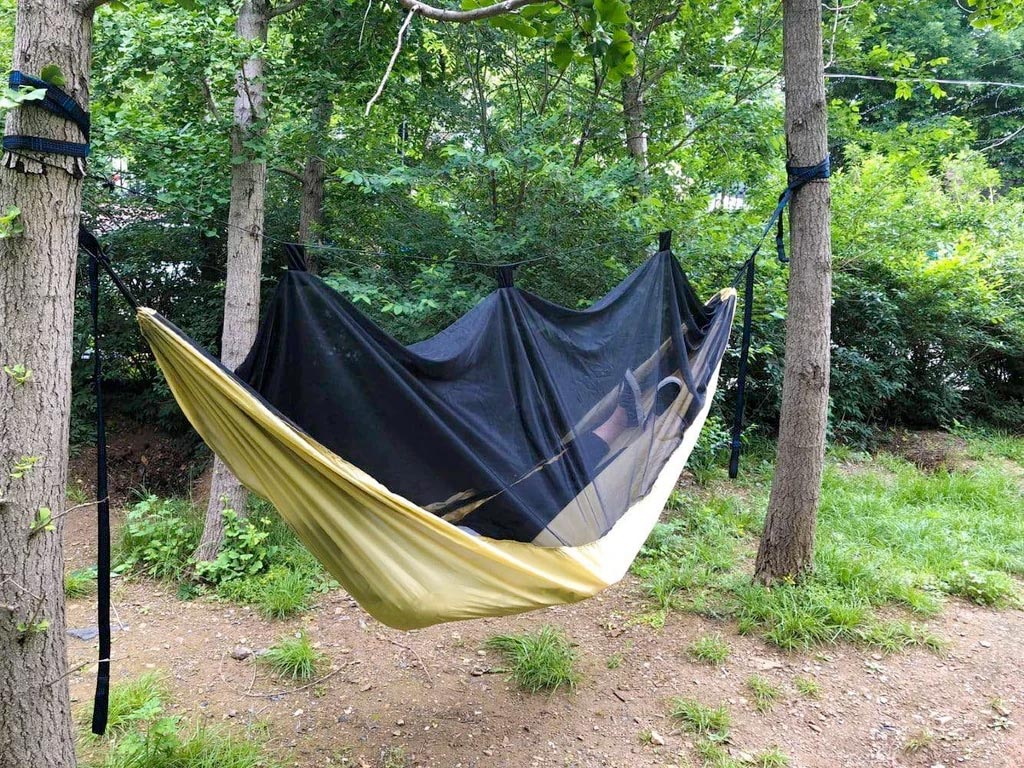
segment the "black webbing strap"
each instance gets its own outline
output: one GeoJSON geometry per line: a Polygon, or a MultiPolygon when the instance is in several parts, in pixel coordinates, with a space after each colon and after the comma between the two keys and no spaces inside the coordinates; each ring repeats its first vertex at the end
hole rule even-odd
{"type": "Polygon", "coordinates": [[[103,383],[99,323],[99,270],[101,266],[130,306],[135,310],[139,306],[130,291],[113,269],[105,252],[93,234],[80,224],[78,245],[88,256],[88,274],[93,337],[94,391],[96,403],[97,479],[97,524],[98,536],[97,559],[97,618],[99,637],[99,661],[93,711],[92,732],[100,736],[105,732],[108,716],[111,642],[110,563],[110,536],[107,452],[102,392],[103,383]]]}
{"type": "Polygon", "coordinates": [[[98,538],[97,561],[97,594],[98,612],[99,658],[91,731],[99,736],[105,732],[108,717],[111,633],[110,616],[110,532],[106,441],[102,391],[102,368],[99,326],[99,288],[97,247],[96,252],[89,251],[88,272],[93,337],[94,391],[96,403],[97,479],[97,522],[98,538]]]}
{"type": "Polygon", "coordinates": [[[3,136],[2,149],[14,151],[22,150],[82,158],[88,157],[90,149],[90,117],[69,94],[53,84],[18,71],[12,71],[9,77],[9,87],[16,91],[24,87],[45,90],[44,99],[25,101],[20,105],[39,108],[73,123],[78,127],[85,140],[81,143],[32,136],[16,135],[3,136]]]}
{"type": "Polygon", "coordinates": [[[784,264],[790,262],[785,252],[783,213],[797,191],[809,182],[829,179],[831,171],[830,157],[826,156],[824,160],[816,165],[804,167],[787,166],[788,185],[780,195],[778,202],[750,256],[740,268],[733,283],[736,288],[741,277],[745,277],[742,340],[737,381],[737,392],[730,446],[729,478],[735,479],[738,475],[743,427],[746,382],[751,341],[754,282],[756,267],[756,258],[764,241],[772,227],[776,227],[776,250],[779,261],[784,264]]]}
{"type": "Polygon", "coordinates": [[[744,308],[742,326],[742,338],[738,372],[735,410],[731,441],[731,451],[729,465],[729,478],[734,479],[738,476],[745,401],[745,393],[752,328],[753,298],[756,261],[752,256],[745,265],[744,308]]]}

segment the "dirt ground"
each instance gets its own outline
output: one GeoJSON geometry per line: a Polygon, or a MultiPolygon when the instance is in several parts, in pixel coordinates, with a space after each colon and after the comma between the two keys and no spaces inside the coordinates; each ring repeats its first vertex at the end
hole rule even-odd
{"type": "MultiPolygon", "coordinates": [[[[174,714],[259,736],[285,765],[461,768],[557,766],[568,768],[701,765],[690,734],[680,731],[666,715],[672,696],[690,696],[710,705],[726,704],[733,718],[728,752],[739,761],[777,745],[797,767],[858,768],[869,766],[1024,768],[1024,731],[1014,723],[1024,702],[1024,611],[993,611],[955,600],[929,627],[950,642],[945,656],[919,649],[891,656],[842,644],[803,654],[784,653],[758,639],[738,636],[733,625],[686,614],[670,614],[662,630],[634,620],[648,609],[636,581],[629,578],[592,601],[517,617],[450,624],[412,632],[394,631],[372,620],[341,590],[322,596],[315,610],[293,620],[267,621],[249,608],[206,600],[181,602],[166,585],[140,580],[115,582],[114,680],[129,678],[150,670],[164,671],[173,688],[174,714]],[[500,656],[481,647],[491,635],[534,628],[546,623],[561,626],[577,644],[584,678],[575,691],[530,695],[507,680],[500,656]],[[257,651],[302,628],[331,661],[319,682],[303,686],[277,680],[250,659],[235,661],[230,654],[240,646],[257,651]],[[699,635],[721,632],[732,652],[721,668],[694,663],[685,650],[699,635]],[[754,673],[767,678],[785,691],[768,713],[757,712],[744,682],[754,673]],[[818,701],[798,694],[793,681],[797,676],[813,677],[823,689],[818,701]],[[662,746],[642,737],[653,730],[666,742],[662,746]],[[916,751],[906,749],[909,740],[926,743],[916,751]],[[619,656],[622,664],[612,670],[607,660],[619,656]]],[[[94,527],[88,514],[73,519],[65,530],[69,569],[93,563],[94,527]]],[[[68,627],[95,626],[94,598],[70,601],[68,627]]],[[[92,697],[92,666],[70,676],[73,699],[81,706],[92,697]]],[[[96,643],[68,637],[70,666],[95,658],[96,643]]]]}

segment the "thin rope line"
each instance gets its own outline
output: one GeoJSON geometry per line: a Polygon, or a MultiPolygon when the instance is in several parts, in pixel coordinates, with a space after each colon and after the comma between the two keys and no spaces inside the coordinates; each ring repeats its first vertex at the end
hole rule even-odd
{"type": "Polygon", "coordinates": [[[865,75],[850,73],[838,73],[826,72],[824,77],[834,79],[853,79],[892,83],[906,82],[925,83],[934,83],[946,85],[977,86],[994,86],[1006,88],[1024,89],[1024,83],[1017,83],[994,81],[968,80],[955,80],[934,78],[914,77],[901,78],[865,75]]]}

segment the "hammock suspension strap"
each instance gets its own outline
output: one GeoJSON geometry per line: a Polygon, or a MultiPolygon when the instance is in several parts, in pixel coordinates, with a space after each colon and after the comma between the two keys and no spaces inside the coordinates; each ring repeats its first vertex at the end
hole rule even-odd
{"type": "Polygon", "coordinates": [[[73,142],[34,136],[20,135],[3,136],[2,149],[10,151],[20,150],[82,158],[88,157],[90,150],[90,115],[80,107],[73,97],[57,86],[38,78],[14,70],[9,77],[9,86],[14,92],[24,87],[45,90],[45,95],[43,99],[22,102],[22,106],[30,106],[42,109],[75,124],[82,134],[85,142],[73,142]]]}
{"type": "Polygon", "coordinates": [[[816,165],[803,167],[787,166],[788,185],[779,196],[778,202],[751,254],[740,268],[733,283],[734,288],[744,278],[744,305],[741,348],[737,381],[737,393],[730,445],[729,477],[734,480],[738,475],[744,412],[746,383],[752,331],[752,312],[756,258],[769,232],[776,226],[776,253],[780,264],[788,264],[790,259],[786,256],[783,221],[783,213],[797,191],[810,182],[827,180],[831,176],[830,156],[826,155],[825,159],[816,165]]]}

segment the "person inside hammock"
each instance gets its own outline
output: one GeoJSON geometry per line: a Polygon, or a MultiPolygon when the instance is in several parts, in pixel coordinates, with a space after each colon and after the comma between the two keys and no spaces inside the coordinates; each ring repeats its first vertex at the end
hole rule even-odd
{"type": "Polygon", "coordinates": [[[632,371],[627,370],[619,387],[616,405],[607,419],[591,430],[574,437],[557,455],[534,467],[499,492],[487,494],[463,494],[440,505],[431,505],[427,508],[471,534],[533,542],[549,521],[570,504],[582,488],[592,482],[622,435],[631,430],[646,430],[676,402],[684,387],[683,380],[673,375],[663,377],[657,385],[650,412],[645,412],[641,387],[632,371]],[[512,516],[503,513],[502,508],[516,502],[530,505],[532,526],[520,515],[512,516]],[[497,534],[487,526],[491,521],[515,521],[517,527],[497,534]]]}

